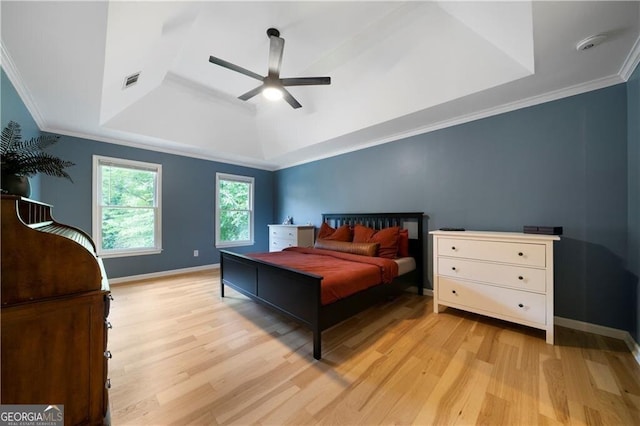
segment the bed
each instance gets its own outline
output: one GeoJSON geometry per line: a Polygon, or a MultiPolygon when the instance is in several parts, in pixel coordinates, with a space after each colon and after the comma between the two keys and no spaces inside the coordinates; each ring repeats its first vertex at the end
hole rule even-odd
{"type": "Polygon", "coordinates": [[[317,360],[321,359],[321,332],[374,305],[396,296],[409,287],[415,286],[418,294],[423,295],[424,271],[424,258],[423,213],[383,213],[337,214],[322,214],[322,223],[335,229],[343,227],[360,225],[377,230],[381,230],[396,226],[408,231],[408,258],[412,258],[414,267],[409,271],[398,276],[386,283],[380,283],[328,303],[323,303],[322,281],[323,275],[280,265],[251,255],[244,255],[221,249],[220,267],[221,271],[221,297],[225,296],[225,285],[257,302],[267,306],[309,328],[313,335],[313,357],[317,360]]]}

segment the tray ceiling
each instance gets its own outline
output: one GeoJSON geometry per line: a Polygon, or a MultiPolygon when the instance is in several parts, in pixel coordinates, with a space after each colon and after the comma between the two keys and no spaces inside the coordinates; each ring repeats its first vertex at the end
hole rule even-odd
{"type": "Polygon", "coordinates": [[[133,146],[270,169],[281,168],[393,140],[485,116],[625,81],[640,56],[638,42],[639,2],[432,2],[153,2],[102,1],[98,2],[1,2],[2,31],[2,65],[42,130],[133,146]],[[236,97],[257,86],[256,80],[209,63],[210,54],[266,76],[269,45],[266,28],[278,28],[285,43],[281,77],[328,75],[333,80],[330,86],[290,87],[290,91],[304,107],[295,110],[283,101],[271,102],[258,95],[245,103],[236,97]],[[596,33],[608,35],[603,44],[583,52],[575,50],[577,42],[596,33]],[[124,89],[125,77],[140,72],[138,83],[124,89]]]}

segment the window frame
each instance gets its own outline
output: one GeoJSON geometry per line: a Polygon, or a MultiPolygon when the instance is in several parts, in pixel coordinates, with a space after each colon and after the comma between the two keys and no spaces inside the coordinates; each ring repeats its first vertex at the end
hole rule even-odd
{"type": "Polygon", "coordinates": [[[254,222],[255,212],[254,194],[255,192],[255,179],[254,177],[217,172],[216,174],[215,197],[215,244],[216,248],[250,246],[255,244],[254,222]],[[220,216],[221,210],[219,201],[220,191],[220,180],[229,181],[241,182],[250,184],[249,205],[249,239],[240,241],[221,241],[220,238],[221,233],[220,222],[220,216]]]}
{"type": "Polygon", "coordinates": [[[92,233],[98,255],[104,258],[110,258],[157,254],[162,253],[162,164],[152,163],[97,155],[93,155],[92,194],[92,233]],[[102,196],[102,179],[101,166],[106,164],[112,165],[118,167],[133,169],[152,171],[156,173],[155,183],[154,212],[154,247],[145,248],[123,249],[110,249],[106,250],[102,248],[102,211],[104,206],[101,204],[102,196]]]}

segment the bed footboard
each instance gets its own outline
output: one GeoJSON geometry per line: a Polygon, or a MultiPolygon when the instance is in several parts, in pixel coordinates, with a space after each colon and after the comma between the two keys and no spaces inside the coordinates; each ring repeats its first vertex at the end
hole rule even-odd
{"type": "Polygon", "coordinates": [[[255,301],[263,304],[301,323],[311,329],[313,333],[313,353],[315,359],[321,359],[321,331],[319,319],[321,306],[321,286],[322,276],[306,273],[292,269],[285,268],[239,254],[221,250],[221,296],[224,297],[224,286],[226,285],[245,295],[255,301]]]}

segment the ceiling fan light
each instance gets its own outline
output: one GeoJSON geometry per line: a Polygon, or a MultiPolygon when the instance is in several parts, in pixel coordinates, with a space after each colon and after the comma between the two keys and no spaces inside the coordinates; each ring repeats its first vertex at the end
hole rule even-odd
{"type": "Polygon", "coordinates": [[[275,101],[279,100],[283,98],[283,93],[281,89],[277,87],[269,86],[268,86],[263,89],[262,93],[265,98],[271,101],[275,101]]]}

